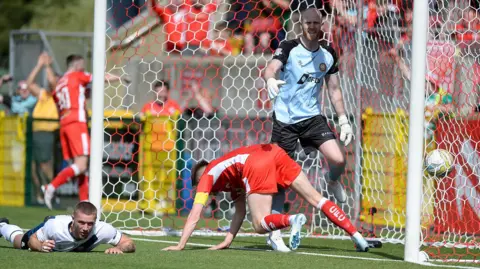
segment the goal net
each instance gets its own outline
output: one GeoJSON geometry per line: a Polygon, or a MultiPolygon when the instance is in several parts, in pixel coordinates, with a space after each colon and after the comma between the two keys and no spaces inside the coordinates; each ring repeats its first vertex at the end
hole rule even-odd
{"type": "MultiPolygon", "coordinates": [[[[296,38],[300,32],[299,10],[314,6],[313,1],[252,1],[167,0],[163,1],[133,1],[126,4],[109,4],[107,24],[107,72],[128,78],[129,82],[107,84],[105,91],[105,111],[103,183],[103,218],[115,225],[134,233],[163,235],[180,233],[193,202],[193,191],[190,180],[191,167],[201,159],[209,161],[241,146],[270,142],[271,134],[271,105],[261,77],[263,70],[281,40],[296,38]],[[158,82],[169,85],[168,97],[162,96],[158,82]]],[[[405,231],[409,103],[411,55],[412,1],[379,0],[375,1],[331,0],[317,6],[324,16],[324,40],[332,45],[339,56],[341,82],[346,108],[357,139],[345,149],[347,168],[341,180],[347,190],[349,200],[341,207],[366,236],[394,243],[403,243],[405,231]]],[[[465,0],[445,1],[430,0],[427,58],[425,140],[425,153],[436,148],[446,149],[455,156],[455,170],[445,178],[424,177],[422,212],[422,248],[432,259],[446,261],[473,261],[478,259],[480,242],[475,237],[480,231],[480,193],[477,144],[480,140],[480,119],[477,114],[477,92],[480,81],[479,46],[475,40],[480,26],[480,10],[465,0]]],[[[208,204],[197,234],[215,235],[227,230],[234,212],[232,201],[227,193],[218,193],[208,204]]],[[[309,216],[308,236],[348,238],[321,214],[309,206],[293,192],[287,191],[284,212],[293,213],[303,212],[309,216]]],[[[326,196],[334,199],[325,188],[325,176],[329,168],[319,151],[307,155],[298,147],[296,158],[316,188],[326,196]]],[[[320,98],[324,112],[332,127],[336,126],[336,114],[324,90],[320,98]]],[[[241,231],[243,236],[255,234],[247,216],[241,231]]]]}

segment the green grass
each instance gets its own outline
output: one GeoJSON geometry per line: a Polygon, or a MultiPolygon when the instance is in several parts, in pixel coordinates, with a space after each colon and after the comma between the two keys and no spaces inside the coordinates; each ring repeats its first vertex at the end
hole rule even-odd
{"type": "MultiPolygon", "coordinates": [[[[212,245],[221,242],[222,238],[216,237],[195,237],[190,240],[191,244],[183,252],[162,252],[161,249],[178,241],[178,237],[134,237],[137,245],[137,253],[117,256],[111,256],[103,254],[103,250],[109,246],[101,246],[91,253],[54,253],[46,254],[12,249],[9,243],[2,239],[0,241],[0,262],[1,268],[67,268],[72,269],[79,268],[83,269],[88,268],[135,268],[139,269],[152,268],[257,268],[261,266],[267,268],[353,268],[357,269],[366,268],[383,268],[396,269],[404,268],[413,269],[427,267],[403,262],[403,245],[386,244],[380,249],[374,249],[367,253],[357,253],[350,241],[306,238],[302,240],[302,245],[296,252],[287,254],[268,251],[263,237],[238,237],[233,244],[233,249],[221,251],[208,251],[205,246],[199,246],[195,244],[212,245]]],[[[50,212],[42,208],[16,208],[0,207],[0,216],[8,216],[11,222],[23,228],[31,228],[37,225],[46,215],[61,214],[69,214],[65,211],[56,211],[50,212]]]]}

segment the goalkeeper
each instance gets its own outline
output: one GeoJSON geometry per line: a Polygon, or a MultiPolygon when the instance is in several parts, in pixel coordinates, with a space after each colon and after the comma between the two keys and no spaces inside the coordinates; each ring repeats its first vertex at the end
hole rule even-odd
{"type": "Polygon", "coordinates": [[[322,211],[329,220],[349,234],[356,245],[357,251],[366,252],[370,245],[355,228],[340,207],[324,197],[313,188],[300,166],[287,155],[285,151],[275,144],[262,144],[239,148],[211,162],[199,161],[192,170],[192,185],[198,185],[193,206],[183,230],[179,245],[165,248],[164,250],[182,250],[193,232],[199,220],[210,193],[221,192],[230,192],[235,203],[235,213],[232,219],[230,229],[223,242],[211,248],[215,250],[228,248],[238,232],[246,216],[246,200],[249,207],[252,222],[255,232],[262,234],[276,230],[290,227],[290,246],[294,251],[300,244],[300,232],[303,225],[306,221],[305,215],[301,214],[293,215],[271,214],[272,198],[277,191],[277,185],[286,188],[290,187],[315,208],[322,211]]]}
{"type": "MultiPolygon", "coordinates": [[[[264,78],[266,80],[269,96],[273,103],[274,111],[272,116],[273,126],[271,142],[277,144],[282,148],[294,159],[298,139],[306,154],[318,149],[327,160],[329,168],[328,181],[328,187],[340,204],[346,202],[347,196],[339,180],[345,169],[345,158],[333,131],[329,126],[326,118],[322,113],[322,108],[319,101],[320,93],[325,80],[328,90],[328,94],[338,116],[338,122],[340,126],[340,139],[346,147],[351,141],[353,136],[352,129],[346,114],[339,82],[337,56],[332,47],[323,44],[319,41],[322,37],[322,15],[316,8],[308,8],[301,13],[301,25],[303,34],[297,39],[282,42],[266,68],[264,78]]],[[[267,242],[276,251],[288,251],[280,236],[280,231],[269,235],[267,242]]],[[[279,189],[278,194],[274,197],[272,211],[278,213],[282,211],[285,198],[285,190],[279,189]]]]}

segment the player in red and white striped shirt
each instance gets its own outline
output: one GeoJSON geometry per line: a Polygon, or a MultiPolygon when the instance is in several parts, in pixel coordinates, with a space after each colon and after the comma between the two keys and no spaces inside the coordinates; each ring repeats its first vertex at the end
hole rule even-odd
{"type": "MultiPolygon", "coordinates": [[[[62,153],[65,160],[73,163],[61,171],[44,189],[44,195],[45,203],[49,209],[52,209],[52,199],[56,189],[67,182],[74,177],[78,177],[79,195],[79,200],[84,201],[88,200],[88,175],[86,174],[90,151],[90,140],[87,123],[88,117],[86,105],[88,84],[92,81],[92,75],[84,71],[85,69],[85,62],[83,57],[79,55],[71,55],[67,57],[67,64],[68,70],[57,82],[53,95],[56,104],[59,111],[60,119],[60,137],[62,149],[62,153]]],[[[115,81],[121,78],[111,75],[106,75],[104,80],[111,81],[115,81]]]]}
{"type": "Polygon", "coordinates": [[[192,171],[192,185],[198,183],[194,204],[184,228],[181,239],[178,245],[165,248],[164,250],[182,250],[186,244],[200,218],[203,208],[206,204],[210,193],[219,191],[230,192],[235,204],[235,211],[229,231],[224,241],[210,249],[221,249],[228,248],[242,225],[246,212],[245,196],[248,203],[254,229],[258,233],[263,234],[291,226],[290,246],[293,250],[297,249],[300,243],[300,234],[301,228],[306,221],[305,215],[301,214],[294,215],[276,214],[271,214],[272,197],[278,191],[277,185],[286,188],[290,187],[312,205],[320,210],[335,224],[349,234],[356,245],[358,251],[368,251],[368,243],[356,229],[342,210],[336,204],[325,198],[313,188],[300,166],[287,155],[285,151],[275,144],[262,144],[237,149],[209,163],[202,161],[198,163],[192,171]]]}

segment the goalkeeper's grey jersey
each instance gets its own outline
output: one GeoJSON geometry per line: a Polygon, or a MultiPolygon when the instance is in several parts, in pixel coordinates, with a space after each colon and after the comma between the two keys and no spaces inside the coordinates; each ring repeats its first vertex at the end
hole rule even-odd
{"type": "Polygon", "coordinates": [[[321,114],[320,94],[324,81],[324,77],[330,74],[334,74],[338,72],[338,67],[337,56],[333,48],[327,45],[321,45],[317,51],[308,51],[302,44],[299,39],[283,41],[275,52],[273,59],[280,60],[283,64],[279,79],[283,80],[287,83],[281,87],[278,95],[275,100],[274,109],[276,119],[287,124],[292,124],[321,114]]]}

